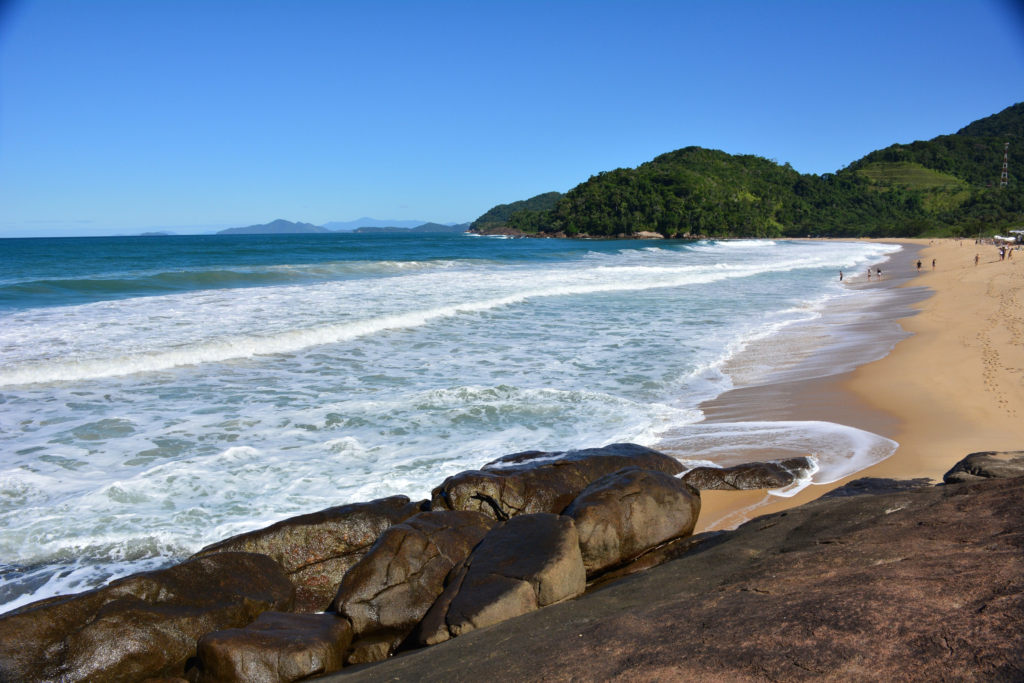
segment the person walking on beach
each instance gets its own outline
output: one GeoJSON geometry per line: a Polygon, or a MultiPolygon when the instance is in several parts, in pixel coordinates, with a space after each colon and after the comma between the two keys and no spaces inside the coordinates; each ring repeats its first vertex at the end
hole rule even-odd
{"type": "Polygon", "coordinates": [[[839,271],[839,281],[842,282],[843,280],[843,272],[841,271],[839,271]]]}
{"type": "Polygon", "coordinates": [[[882,272],[879,266],[876,270],[877,281],[881,281],[882,276],[882,272]]]}
{"type": "Polygon", "coordinates": [[[869,283],[871,280],[871,270],[870,266],[867,270],[867,276],[869,283]]]}
{"type": "Polygon", "coordinates": [[[932,265],[933,271],[935,270],[936,266],[936,262],[937,260],[933,258],[932,265]]]}
{"type": "Polygon", "coordinates": [[[922,263],[919,259],[916,264],[918,273],[920,273],[922,263]]]}
{"type": "Polygon", "coordinates": [[[979,256],[980,255],[976,254],[974,261],[976,267],[978,264],[979,260],[979,256]]]}

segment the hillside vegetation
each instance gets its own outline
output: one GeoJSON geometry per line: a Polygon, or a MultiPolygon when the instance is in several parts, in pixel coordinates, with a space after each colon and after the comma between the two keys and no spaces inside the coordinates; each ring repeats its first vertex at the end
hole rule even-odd
{"type": "Polygon", "coordinates": [[[538,195],[526,200],[515,201],[509,204],[503,204],[495,206],[472,223],[470,227],[476,229],[486,229],[505,225],[512,214],[519,211],[546,211],[552,209],[563,195],[559,192],[549,192],[538,195]]]}
{"type": "Polygon", "coordinates": [[[535,232],[613,236],[653,230],[667,236],[688,235],[759,237],[823,235],[838,236],[901,236],[990,234],[1024,222],[1024,191],[1013,172],[1012,158],[1009,188],[998,188],[1004,143],[1017,141],[1024,124],[1024,106],[1018,104],[986,119],[972,123],[954,135],[888,147],[871,153],[834,174],[811,175],[754,155],[731,155],[721,151],[690,147],[665,154],[635,168],[601,172],[561,196],[555,193],[494,208],[472,225],[479,228],[503,223],[531,234],[535,232]],[[553,206],[546,208],[526,205],[541,197],[554,197],[553,206]]]}

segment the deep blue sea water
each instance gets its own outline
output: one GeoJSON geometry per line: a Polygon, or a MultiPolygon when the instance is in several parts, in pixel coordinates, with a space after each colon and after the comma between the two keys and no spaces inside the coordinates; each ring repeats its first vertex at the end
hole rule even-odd
{"type": "MultiPolygon", "coordinates": [[[[514,451],[564,449],[627,441],[656,445],[664,433],[700,423],[699,403],[733,386],[725,364],[751,342],[817,316],[836,302],[858,296],[837,284],[837,270],[857,271],[899,247],[878,244],[752,241],[702,242],[511,240],[455,235],[432,236],[332,234],[0,240],[0,610],[190,555],[208,543],[300,513],[397,493],[423,497],[446,476],[514,451]]],[[[869,464],[887,445],[862,434],[837,447],[836,434],[810,430],[799,437],[812,448],[820,436],[821,475],[832,480],[869,464]]],[[[714,447],[693,453],[693,460],[716,460],[714,447]]]]}

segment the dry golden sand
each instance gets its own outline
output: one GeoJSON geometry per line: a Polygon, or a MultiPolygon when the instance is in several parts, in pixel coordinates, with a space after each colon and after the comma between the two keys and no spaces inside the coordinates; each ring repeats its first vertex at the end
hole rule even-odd
{"type": "MultiPolygon", "coordinates": [[[[935,294],[917,305],[920,314],[900,320],[901,327],[914,335],[898,343],[889,355],[846,374],[799,384],[802,396],[791,396],[782,418],[776,405],[745,411],[747,419],[792,419],[822,419],[867,429],[894,439],[900,446],[892,457],[845,480],[826,485],[809,487],[792,498],[781,499],[758,492],[705,492],[698,531],[734,527],[747,519],[808,502],[854,478],[869,477],[941,479],[942,474],[968,453],[987,450],[1024,450],[1024,251],[1016,252],[1012,259],[999,262],[996,247],[974,244],[972,240],[880,240],[921,247],[922,274],[905,284],[929,287],[935,294]],[[978,266],[973,265],[976,253],[980,256],[978,266]],[[932,258],[938,262],[932,272],[932,258]]],[[[866,278],[859,274],[852,284],[866,278]]]]}

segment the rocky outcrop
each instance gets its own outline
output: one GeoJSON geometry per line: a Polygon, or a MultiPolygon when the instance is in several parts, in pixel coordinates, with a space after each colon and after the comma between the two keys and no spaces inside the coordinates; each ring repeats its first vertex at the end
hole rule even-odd
{"type": "Polygon", "coordinates": [[[585,590],[586,576],[574,523],[569,517],[540,513],[517,516],[491,531],[456,574],[413,635],[418,645],[430,645],[560,602],[577,597],[585,590]]]}
{"type": "Polygon", "coordinates": [[[226,553],[194,559],[164,570],[137,574],[95,590],[38,602],[0,617],[0,681],[48,681],[102,683],[138,682],[149,677],[183,677],[194,662],[197,641],[209,632],[246,626],[266,610],[290,610],[294,600],[294,589],[277,563],[264,555],[245,553],[226,553]]]}
{"type": "Polygon", "coordinates": [[[278,562],[296,587],[295,612],[321,612],[330,605],[346,571],[362,557],[384,530],[420,512],[426,501],[413,503],[406,496],[395,496],[368,502],[335,507],[281,521],[266,528],[235,536],[202,549],[193,557],[200,557],[223,552],[252,552],[268,555],[278,562]]]}
{"type": "Polygon", "coordinates": [[[356,637],[396,636],[398,642],[414,629],[443,590],[445,580],[452,568],[464,561],[496,523],[492,518],[477,512],[440,511],[422,513],[388,529],[361,560],[349,570],[342,582],[332,608],[351,621],[356,637]]]}
{"type": "Polygon", "coordinates": [[[574,520],[587,576],[592,577],[634,559],[645,552],[676,538],[692,534],[698,518],[701,503],[699,494],[678,478],[659,472],[634,468],[627,468],[592,482],[563,513],[574,520]]]}
{"type": "Polygon", "coordinates": [[[1024,451],[1013,451],[1009,452],[979,452],[970,454],[959,462],[943,476],[943,481],[948,484],[983,481],[987,479],[1014,478],[1024,476],[1024,451]]]}
{"type": "Polygon", "coordinates": [[[198,643],[198,655],[200,666],[199,683],[292,683],[316,675],[330,673],[341,669],[345,652],[351,641],[352,629],[347,621],[333,614],[294,614],[275,612],[263,612],[256,620],[244,628],[218,631],[205,635],[198,643]]]}
{"type": "Polygon", "coordinates": [[[687,472],[681,479],[698,490],[745,490],[782,488],[793,483],[800,477],[811,472],[814,467],[813,461],[807,457],[797,457],[784,460],[748,463],[726,468],[698,467],[687,472]]]}
{"type": "Polygon", "coordinates": [[[454,683],[491,680],[498,671],[502,681],[702,681],[709,683],[748,681],[855,681],[867,683],[957,681],[1018,681],[1024,679],[1024,552],[1024,477],[942,486],[910,486],[896,492],[872,495],[883,486],[859,487],[858,495],[839,495],[759,518],[706,540],[681,557],[567,602],[471,633],[338,679],[347,683],[393,680],[454,683]]]}
{"type": "Polygon", "coordinates": [[[448,478],[432,492],[432,509],[467,510],[479,511],[501,520],[522,514],[545,513],[560,513],[593,481],[626,467],[638,467],[674,475],[684,470],[675,458],[635,444],[614,444],[603,448],[563,452],[528,452],[509,455],[487,464],[479,470],[463,472],[448,478]]]}

